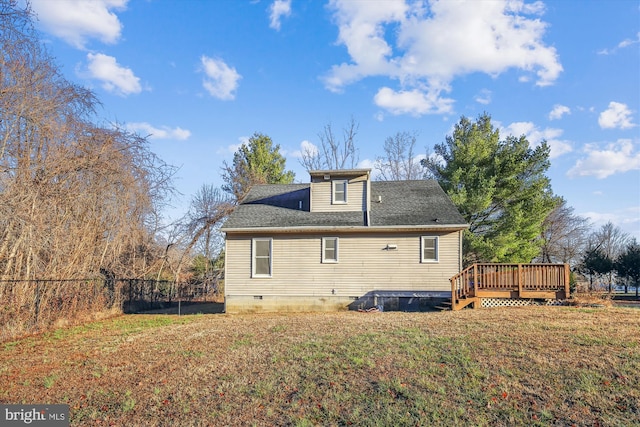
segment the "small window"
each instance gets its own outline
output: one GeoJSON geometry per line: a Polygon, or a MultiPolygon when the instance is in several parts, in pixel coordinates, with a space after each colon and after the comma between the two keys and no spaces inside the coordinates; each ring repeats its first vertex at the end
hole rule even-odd
{"type": "Polygon", "coordinates": [[[328,238],[322,238],[322,263],[338,263],[338,237],[330,237],[328,238]]]}
{"type": "Polygon", "coordinates": [[[430,236],[422,236],[421,241],[421,262],[438,262],[438,237],[430,236]]]}
{"type": "Polygon", "coordinates": [[[332,203],[338,204],[343,203],[341,204],[347,203],[347,180],[336,180],[332,182],[332,203]]]}
{"type": "Polygon", "coordinates": [[[271,277],[272,273],[272,238],[257,238],[253,240],[253,246],[252,250],[253,254],[252,273],[252,277],[271,277]]]}

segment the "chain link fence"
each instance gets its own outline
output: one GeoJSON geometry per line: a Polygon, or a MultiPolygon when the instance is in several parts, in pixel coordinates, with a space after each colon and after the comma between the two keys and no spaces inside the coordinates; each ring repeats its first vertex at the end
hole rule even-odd
{"type": "Polygon", "coordinates": [[[8,280],[0,281],[0,343],[17,336],[40,331],[56,326],[95,318],[102,314],[133,313],[166,307],[178,301],[187,302],[212,300],[219,292],[217,280],[194,281],[182,283],[163,280],[108,278],[92,279],[48,280],[8,280]]]}

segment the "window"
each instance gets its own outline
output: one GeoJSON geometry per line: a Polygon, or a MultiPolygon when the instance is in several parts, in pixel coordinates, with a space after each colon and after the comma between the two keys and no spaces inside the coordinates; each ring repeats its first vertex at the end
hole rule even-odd
{"type": "Polygon", "coordinates": [[[322,263],[338,263],[338,237],[331,237],[329,238],[322,238],[322,263]]]}
{"type": "Polygon", "coordinates": [[[347,180],[336,180],[332,182],[332,203],[347,203],[347,180]]]}
{"type": "Polygon", "coordinates": [[[253,253],[252,272],[252,277],[271,277],[272,273],[272,238],[253,238],[252,253],[253,253]]]}
{"type": "Polygon", "coordinates": [[[421,262],[438,262],[438,237],[430,236],[422,236],[421,241],[421,262]]]}

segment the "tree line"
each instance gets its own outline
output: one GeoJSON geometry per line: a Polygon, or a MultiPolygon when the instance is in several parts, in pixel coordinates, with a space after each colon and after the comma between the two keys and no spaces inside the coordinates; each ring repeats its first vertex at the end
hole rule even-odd
{"type": "MultiPolygon", "coordinates": [[[[4,307],[0,320],[19,317],[19,312],[5,307],[49,307],[51,323],[59,316],[72,317],[83,311],[99,311],[108,305],[87,287],[79,286],[70,292],[57,285],[37,291],[15,281],[126,278],[153,280],[212,282],[219,279],[224,267],[223,237],[218,228],[253,185],[269,183],[289,184],[296,180],[278,146],[265,134],[256,132],[235,152],[231,163],[224,162],[221,171],[222,187],[205,184],[192,196],[188,212],[180,219],[168,225],[163,222],[162,211],[175,194],[172,179],[176,169],[159,159],[151,150],[146,138],[127,131],[123,126],[99,119],[99,101],[93,92],[66,80],[45,48],[33,26],[33,17],[29,5],[16,0],[0,0],[0,299],[4,307]],[[60,314],[61,301],[68,301],[68,310],[60,314]]],[[[436,179],[469,223],[463,239],[465,262],[566,262],[589,277],[594,286],[619,280],[638,288],[638,243],[610,223],[593,233],[587,220],[576,215],[561,197],[554,195],[546,173],[549,167],[549,148],[545,142],[533,148],[524,136],[501,138],[486,112],[473,121],[463,116],[445,141],[435,145],[433,153],[418,153],[416,132],[399,132],[384,141],[384,154],[375,160],[376,179],[389,180],[436,179]]],[[[308,170],[355,168],[358,163],[358,123],[352,118],[339,132],[329,123],[318,134],[319,145],[303,151],[300,163],[308,170]]]]}
{"type": "Polygon", "coordinates": [[[28,325],[34,322],[27,307],[38,307],[39,321],[54,321],[61,316],[73,317],[81,311],[99,311],[107,306],[107,301],[96,297],[92,286],[77,286],[72,291],[54,280],[84,279],[112,275],[119,277],[144,277],[156,272],[161,259],[156,241],[161,209],[174,190],[170,181],[176,169],[160,160],[149,148],[147,140],[128,132],[117,124],[101,122],[98,116],[99,101],[92,92],[65,79],[42,43],[33,25],[33,16],[28,4],[13,0],[1,0],[0,5],[0,280],[1,322],[28,325]],[[34,280],[50,280],[32,285],[34,280]]]}

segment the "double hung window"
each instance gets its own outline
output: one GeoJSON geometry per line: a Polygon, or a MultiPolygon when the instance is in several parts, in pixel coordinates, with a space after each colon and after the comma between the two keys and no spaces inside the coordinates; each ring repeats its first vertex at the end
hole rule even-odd
{"type": "Polygon", "coordinates": [[[334,180],[332,183],[332,203],[337,204],[347,204],[347,180],[334,180]]]}
{"type": "Polygon", "coordinates": [[[326,237],[322,239],[322,263],[338,263],[338,245],[339,239],[336,237],[326,237]]]}
{"type": "Polygon", "coordinates": [[[272,277],[272,238],[254,238],[252,242],[252,277],[272,277]]]}
{"type": "Polygon", "coordinates": [[[421,262],[425,263],[432,262],[438,262],[438,237],[434,236],[421,236],[421,262]]]}

